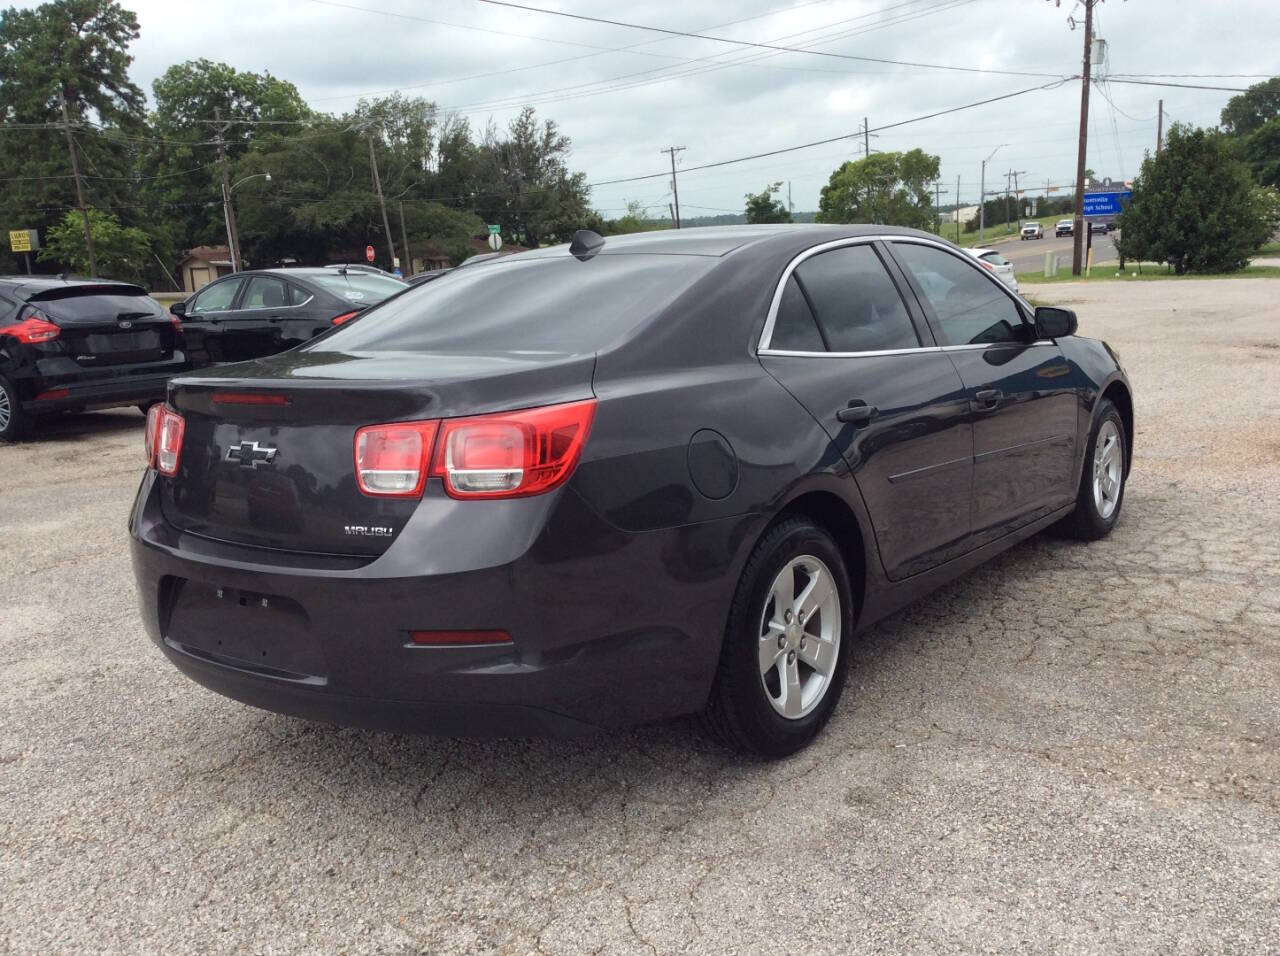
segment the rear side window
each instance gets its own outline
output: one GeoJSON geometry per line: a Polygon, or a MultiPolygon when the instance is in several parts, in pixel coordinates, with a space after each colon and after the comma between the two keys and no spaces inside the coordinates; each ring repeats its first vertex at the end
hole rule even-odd
{"type": "Polygon", "coordinates": [[[805,260],[796,268],[793,274],[813,311],[829,349],[836,352],[861,352],[916,348],[920,343],[903,301],[875,251],[868,245],[855,245],[825,252],[805,260]]]}
{"type": "Polygon", "coordinates": [[[292,284],[288,284],[289,304],[292,306],[300,305],[307,301],[312,294],[298,286],[292,284]]]}
{"type": "Polygon", "coordinates": [[[332,274],[315,274],[308,276],[310,280],[341,299],[366,307],[380,302],[406,289],[406,284],[388,277],[364,273],[349,272],[345,274],[336,272],[332,274]]]}
{"type": "Polygon", "coordinates": [[[826,349],[812,312],[793,274],[786,282],[780,301],[769,348],[790,351],[822,352],[826,349]]]}
{"type": "Polygon", "coordinates": [[[612,255],[605,253],[583,262],[569,256],[515,257],[474,268],[463,268],[415,288],[304,348],[321,352],[377,351],[512,352],[581,353],[601,349],[651,316],[719,262],[716,258],[691,255],[626,254],[612,255]]]}

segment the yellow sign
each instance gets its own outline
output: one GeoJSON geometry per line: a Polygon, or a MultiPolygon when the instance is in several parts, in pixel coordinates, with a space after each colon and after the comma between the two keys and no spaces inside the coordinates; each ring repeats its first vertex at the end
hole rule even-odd
{"type": "Polygon", "coordinates": [[[31,234],[30,230],[11,230],[8,235],[12,252],[32,252],[31,234]]]}

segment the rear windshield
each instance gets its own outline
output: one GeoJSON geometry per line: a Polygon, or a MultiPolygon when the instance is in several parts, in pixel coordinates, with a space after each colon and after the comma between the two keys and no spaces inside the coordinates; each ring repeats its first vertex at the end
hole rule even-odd
{"type": "Polygon", "coordinates": [[[74,286],[46,291],[31,297],[30,302],[57,317],[75,320],[105,317],[113,318],[121,313],[162,313],[161,307],[140,288],[127,285],[117,285],[104,287],[74,286]]]}
{"type": "Polygon", "coordinates": [[[644,254],[600,255],[584,262],[571,257],[508,259],[487,264],[482,268],[463,268],[414,289],[307,347],[319,351],[585,352],[598,350],[623,335],[691,285],[719,260],[710,257],[644,254]]]}
{"type": "Polygon", "coordinates": [[[345,274],[335,272],[330,274],[310,274],[307,278],[338,297],[358,305],[370,306],[406,289],[406,284],[395,279],[374,274],[351,272],[345,274]]]}

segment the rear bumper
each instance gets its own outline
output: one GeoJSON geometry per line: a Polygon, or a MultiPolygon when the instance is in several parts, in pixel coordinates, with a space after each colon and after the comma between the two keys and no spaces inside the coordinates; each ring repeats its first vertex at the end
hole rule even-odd
{"type": "MultiPolygon", "coordinates": [[[[598,520],[569,488],[527,502],[527,515],[504,515],[512,550],[491,566],[479,566],[466,541],[443,541],[441,528],[409,524],[384,555],[372,561],[296,556],[195,538],[168,524],[160,513],[153,471],[144,478],[130,523],[132,560],[143,618],[150,637],[184,674],[212,690],[257,707],[310,719],[375,729],[461,735],[563,735],[665,719],[701,709],[710,690],[739,561],[742,524],[737,519],[642,534],[625,534],[598,520]],[[509,645],[416,647],[410,630],[501,629],[512,635],[509,645]],[[408,574],[415,564],[432,573],[408,574]]],[[[488,539],[482,528],[469,538],[488,539]]]]}
{"type": "Polygon", "coordinates": [[[31,378],[24,382],[24,391],[31,395],[22,402],[25,411],[32,413],[51,412],[91,408],[103,408],[133,405],[165,399],[168,381],[186,369],[185,359],[166,366],[162,371],[135,372],[112,375],[97,374],[93,377],[76,377],[65,375],[48,375],[31,378]],[[51,393],[53,397],[40,398],[51,393]]]}

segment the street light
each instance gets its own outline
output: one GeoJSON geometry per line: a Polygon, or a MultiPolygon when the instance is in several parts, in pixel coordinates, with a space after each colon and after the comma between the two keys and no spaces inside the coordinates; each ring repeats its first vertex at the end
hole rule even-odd
{"type": "Polygon", "coordinates": [[[980,190],[980,216],[979,243],[981,244],[984,239],[985,215],[985,167],[998,150],[1010,144],[999,144],[982,162],[981,167],[980,190]]]}
{"type": "Polygon", "coordinates": [[[233,185],[228,186],[225,177],[222,185],[224,214],[224,219],[228,240],[232,273],[239,272],[239,261],[238,236],[235,226],[235,219],[232,204],[232,194],[236,188],[251,180],[258,178],[264,178],[268,182],[272,181],[271,173],[260,173],[244,177],[233,185]]]}

